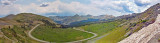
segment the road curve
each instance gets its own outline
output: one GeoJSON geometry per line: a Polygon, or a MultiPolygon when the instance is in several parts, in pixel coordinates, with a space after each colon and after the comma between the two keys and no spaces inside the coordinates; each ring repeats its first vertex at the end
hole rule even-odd
{"type": "Polygon", "coordinates": [[[50,43],[50,42],[42,40],[40,40],[32,36],[31,33],[34,29],[40,25],[39,23],[38,25],[37,25],[31,29],[28,33],[29,37],[40,42],[46,43],[50,43]]]}
{"type": "MultiPolygon", "coordinates": [[[[91,32],[79,29],[72,28],[75,30],[78,30],[84,32],[90,33],[94,35],[95,36],[93,36],[89,38],[84,39],[75,41],[67,42],[65,43],[73,43],[80,42],[91,39],[97,36],[99,36],[95,33],[91,32]]],[[[38,25],[37,25],[31,29],[28,33],[29,37],[31,37],[31,38],[40,42],[46,43],[50,43],[50,42],[38,39],[32,36],[31,33],[34,29],[40,25],[39,23],[38,25]]],[[[54,42],[53,42],[51,43],[56,43],[54,42]]]]}
{"type": "Polygon", "coordinates": [[[100,36],[93,39],[87,41],[86,43],[96,43],[96,41],[102,38],[107,36],[109,34],[105,34],[105,35],[100,36]]]}
{"type": "Polygon", "coordinates": [[[75,41],[69,42],[66,43],[73,43],[85,41],[96,37],[97,36],[99,36],[95,33],[91,32],[80,29],[72,28],[76,30],[77,30],[88,33],[95,35],[94,36],[84,39],[75,41]]]}

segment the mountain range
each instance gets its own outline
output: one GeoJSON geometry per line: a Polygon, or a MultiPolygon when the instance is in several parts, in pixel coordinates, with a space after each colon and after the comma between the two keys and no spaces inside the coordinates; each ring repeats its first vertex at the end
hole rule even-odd
{"type": "MultiPolygon", "coordinates": [[[[21,43],[41,43],[38,41],[33,39],[28,36],[29,31],[33,28],[38,24],[43,24],[40,26],[45,27],[45,26],[48,28],[43,28],[41,29],[43,30],[39,29],[34,32],[40,32],[42,33],[36,33],[38,34],[50,32],[55,32],[50,30],[58,30],[57,32],[54,33],[59,34],[65,34],[65,32],[70,33],[68,32],[72,33],[77,32],[77,31],[70,29],[70,31],[65,31],[66,28],[62,28],[64,24],[65,25],[69,25],[74,27],[75,26],[80,26],[76,28],[78,29],[82,29],[80,28],[84,27],[79,33],[85,30],[85,31],[89,31],[94,32],[100,36],[96,36],[98,37],[101,36],[105,34],[107,34],[108,35],[102,38],[98,38],[98,42],[96,39],[96,43],[116,43],[137,32],[143,28],[148,26],[149,25],[154,23],[155,22],[158,15],[159,13],[160,15],[160,3],[157,4],[152,6],[148,9],[145,11],[141,13],[135,13],[127,15],[123,15],[121,16],[115,17],[111,15],[107,15],[93,16],[91,15],[81,16],[77,14],[73,16],[54,16],[46,17],[39,15],[31,13],[20,13],[16,15],[14,15],[12,14],[2,18],[0,18],[0,30],[1,28],[0,35],[0,43],[2,39],[2,42],[5,43],[10,43],[14,42],[21,43]],[[49,30],[44,32],[43,32],[40,31],[47,29],[49,30]],[[60,33],[56,33],[60,31],[64,31],[60,33]],[[90,24],[91,25],[86,25],[86,24],[90,24]],[[60,30],[58,29],[62,29],[63,30],[60,30]],[[94,23],[96,24],[91,24],[94,23]],[[106,27],[109,26],[111,27],[106,27]],[[57,29],[55,29],[56,27],[57,29]],[[112,29],[109,29],[110,28],[112,29]]],[[[82,39],[85,38],[81,36],[76,39],[82,39]]],[[[87,36],[87,33],[83,34],[81,35],[87,36]]],[[[51,36],[46,35],[49,40],[49,37],[51,36]]],[[[69,34],[73,36],[75,34],[69,34]]],[[[54,34],[53,35],[50,33],[52,37],[54,34]]],[[[45,37],[45,36],[42,35],[42,37],[45,37]]],[[[66,37],[62,37],[62,39],[64,38],[66,37]]],[[[71,37],[69,36],[68,36],[69,38],[71,37]]],[[[41,39],[45,40],[43,38],[41,39]]],[[[59,37],[58,35],[57,37],[59,37]]]]}
{"type": "MultiPolygon", "coordinates": [[[[76,24],[79,24],[81,23],[81,26],[83,24],[84,25],[86,23],[90,22],[94,22],[98,21],[96,22],[100,21],[104,21],[115,17],[111,15],[103,15],[97,16],[87,15],[81,16],[77,14],[73,16],[52,16],[48,17],[50,18],[57,23],[63,25],[67,25],[72,26],[76,24]]],[[[79,25],[77,25],[77,26],[78,26],[79,25]]]]}

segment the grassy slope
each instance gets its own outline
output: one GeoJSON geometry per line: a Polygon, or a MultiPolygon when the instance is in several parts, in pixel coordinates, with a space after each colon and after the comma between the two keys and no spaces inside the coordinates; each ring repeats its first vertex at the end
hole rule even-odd
{"type": "Polygon", "coordinates": [[[111,22],[107,23],[102,23],[89,25],[83,26],[79,28],[81,28],[87,31],[89,31],[99,34],[97,35],[102,35],[108,32],[109,31],[110,31],[116,27],[117,25],[117,23],[115,22],[111,22]]]}
{"type": "Polygon", "coordinates": [[[3,37],[0,38],[0,43],[10,43],[13,42],[3,37]]]}
{"type": "Polygon", "coordinates": [[[4,37],[2,32],[0,32],[0,43],[11,43],[12,41],[6,38],[5,39],[5,35],[4,37]]]}
{"type": "Polygon", "coordinates": [[[147,10],[144,12],[138,14],[137,16],[129,18],[130,19],[126,18],[127,19],[129,19],[126,21],[130,21],[128,23],[122,26],[117,28],[114,30],[108,33],[110,33],[110,34],[103,38],[97,41],[96,43],[116,43],[123,39],[127,37],[133,33],[136,32],[142,28],[149,25],[150,24],[154,23],[155,20],[157,16],[158,13],[159,15],[159,11],[157,11],[159,8],[160,4],[157,4],[151,7],[147,10]]]}
{"type": "Polygon", "coordinates": [[[34,40],[27,36],[27,31],[24,30],[29,29],[31,28],[26,28],[26,29],[15,26],[12,28],[3,28],[2,31],[6,36],[13,40],[14,39],[16,39],[15,43],[17,41],[19,41],[19,43],[38,43],[38,42],[34,40]]]}
{"type": "Polygon", "coordinates": [[[105,37],[97,41],[96,43],[116,43],[125,38],[126,36],[127,38],[129,34],[133,34],[132,33],[137,31],[141,29],[145,24],[143,24],[147,21],[144,20],[140,21],[132,23],[130,22],[131,23],[127,23],[119,27],[117,27],[112,31],[108,33],[110,34],[105,37]],[[126,33],[130,31],[131,30],[132,30],[131,33],[127,34],[126,33]]]}
{"type": "MultiPolygon", "coordinates": [[[[29,30],[35,26],[37,24],[42,23],[40,24],[45,24],[51,26],[52,26],[52,28],[48,28],[48,26],[44,27],[45,26],[40,26],[44,28],[38,29],[39,30],[43,30],[41,31],[35,31],[37,32],[46,34],[43,36],[47,36],[43,39],[47,38],[46,40],[50,41],[54,41],[53,40],[58,42],[63,41],[71,41],[78,40],[86,38],[93,36],[92,34],[87,33],[71,29],[64,29],[58,28],[59,26],[50,19],[49,18],[38,15],[33,14],[29,13],[22,13],[20,14],[13,16],[15,17],[11,17],[1,18],[3,19],[7,19],[6,22],[8,22],[12,24],[13,24],[13,28],[8,28],[10,27],[6,28],[2,28],[2,31],[4,34],[5,35],[11,39],[17,42],[18,40],[18,43],[40,43],[34,40],[29,37],[28,36],[27,34],[29,30]],[[16,22],[16,23],[9,22],[11,21],[16,22]],[[6,18],[11,18],[9,19],[6,18]],[[56,36],[54,37],[51,36],[56,36]],[[7,21],[8,19],[9,21],[7,21]],[[47,29],[44,29],[45,28],[47,29]]],[[[38,35],[38,36],[41,35],[40,37],[44,35],[38,34],[37,34],[34,36],[38,35]]],[[[34,33],[32,34],[34,35],[34,33]]]]}
{"type": "Polygon", "coordinates": [[[119,27],[115,29],[112,31],[108,33],[110,34],[105,37],[97,41],[96,43],[116,43],[122,39],[125,38],[124,36],[127,31],[125,31],[127,30],[123,28],[125,27],[119,27]]]}
{"type": "Polygon", "coordinates": [[[33,31],[32,35],[37,38],[39,39],[48,41],[53,42],[66,42],[78,40],[88,38],[94,35],[92,34],[86,33],[81,31],[75,30],[71,28],[64,29],[60,28],[52,28],[52,26],[46,26],[42,25],[38,27],[34,30],[36,31],[33,31]]]}
{"type": "Polygon", "coordinates": [[[40,43],[34,40],[29,37],[28,36],[27,34],[30,29],[39,23],[48,24],[53,25],[51,26],[57,27],[55,23],[50,19],[46,17],[34,14],[30,13],[21,13],[19,14],[18,14],[14,16],[10,16],[2,18],[1,18],[3,22],[5,19],[5,22],[10,24],[13,25],[13,29],[12,27],[4,28],[2,28],[2,33],[3,31],[4,35],[8,37],[16,42],[21,43],[40,43]]]}
{"type": "Polygon", "coordinates": [[[126,20],[121,20],[117,21],[109,22],[104,23],[100,23],[88,25],[82,26],[80,27],[78,27],[87,31],[90,31],[96,33],[100,36],[101,35],[103,35],[109,32],[110,31],[111,31],[117,27],[123,22],[126,20]],[[122,22],[119,22],[120,21],[122,22]]]}

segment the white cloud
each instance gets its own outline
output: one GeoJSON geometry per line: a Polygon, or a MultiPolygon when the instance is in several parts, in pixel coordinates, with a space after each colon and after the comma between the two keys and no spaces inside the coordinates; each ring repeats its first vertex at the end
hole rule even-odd
{"type": "Polygon", "coordinates": [[[128,1],[117,1],[105,0],[101,1],[103,0],[95,0],[97,1],[93,0],[92,1],[92,6],[98,7],[99,8],[103,8],[101,9],[106,10],[107,14],[109,14],[117,16],[125,14],[127,14],[129,13],[124,11],[126,10],[123,9],[124,4],[125,6],[127,2],[128,4],[128,1]]]}
{"type": "Polygon", "coordinates": [[[10,5],[14,3],[14,2],[18,0],[0,0],[0,3],[4,5],[10,5]]]}
{"type": "Polygon", "coordinates": [[[138,1],[141,3],[151,3],[151,0],[135,0],[138,1]]]}
{"type": "Polygon", "coordinates": [[[43,0],[36,0],[40,2],[41,1],[43,0]]]}
{"type": "Polygon", "coordinates": [[[115,15],[119,15],[131,13],[139,13],[144,11],[150,7],[151,6],[159,2],[160,2],[160,0],[91,0],[92,2],[92,4],[93,6],[105,9],[109,9],[111,10],[105,12],[108,12],[113,11],[113,12],[109,13],[110,14],[115,15]],[[138,6],[135,2],[135,1],[139,1],[141,3],[145,3],[143,4],[147,3],[151,3],[149,5],[143,6],[138,6]],[[117,13],[116,14],[115,14],[112,13],[114,12],[115,13],[117,13]],[[119,13],[121,14],[117,14],[118,13],[119,13]]]}
{"type": "Polygon", "coordinates": [[[60,3],[58,8],[62,10],[63,11],[70,11],[76,13],[82,13],[86,14],[99,15],[106,14],[105,11],[105,10],[100,9],[89,5],[85,5],[78,2],[73,2],[69,4],[64,3],[60,2],[61,4],[60,3]]]}
{"type": "Polygon", "coordinates": [[[7,15],[12,13],[16,13],[20,11],[16,9],[18,9],[16,5],[15,7],[13,3],[17,0],[0,0],[0,16],[3,15],[7,15]]]}
{"type": "MultiPolygon", "coordinates": [[[[14,13],[34,13],[38,14],[43,13],[56,12],[60,12],[58,8],[55,6],[41,7],[39,7],[41,6],[34,3],[32,3],[28,5],[27,5],[13,4],[15,5],[6,6],[3,8],[9,8],[11,9],[3,9],[6,10],[14,10],[12,11],[4,11],[4,13],[7,13],[5,14],[10,13],[11,13],[15,10],[16,10],[18,11],[14,13]],[[11,8],[11,7],[12,7],[13,8],[11,8]]],[[[2,7],[2,6],[1,5],[1,7],[2,7]]],[[[0,9],[1,9],[1,8],[0,7],[0,9]]],[[[1,14],[2,14],[2,13],[1,12],[1,14]]]]}
{"type": "MultiPolygon", "coordinates": [[[[139,6],[134,2],[137,0],[91,0],[91,3],[89,4],[83,4],[79,2],[77,2],[65,3],[58,0],[56,1],[51,2],[47,2],[40,4],[32,3],[28,5],[16,4],[11,4],[15,1],[17,0],[4,0],[0,2],[3,3],[12,3],[8,6],[4,6],[6,5],[0,6],[1,11],[0,9],[0,13],[1,15],[4,14],[17,13],[21,13],[25,12],[32,13],[40,14],[47,13],[57,13],[70,12],[80,14],[86,14],[97,15],[108,14],[117,16],[125,14],[133,13],[137,13],[142,12],[151,6],[159,2],[160,2],[160,0],[153,0],[155,1],[147,0],[138,0],[138,2],[143,3],[150,3],[149,5],[145,6],[139,6]],[[42,5],[46,5],[42,7],[41,7],[42,5]]],[[[36,1],[40,1],[42,0],[38,0],[36,1]]]]}
{"type": "MultiPolygon", "coordinates": [[[[45,13],[49,13],[54,12],[55,13],[59,13],[67,11],[79,14],[83,13],[86,14],[99,15],[106,14],[105,10],[103,10],[99,8],[88,5],[85,5],[78,2],[66,3],[64,3],[60,1],[56,1],[52,2],[47,2],[48,6],[44,7],[40,7],[40,5],[34,3],[28,4],[30,5],[25,5],[15,4],[11,6],[5,6],[8,7],[14,7],[10,9],[4,9],[5,10],[9,10],[13,9],[11,10],[15,9],[13,10],[18,10],[17,14],[18,13],[24,13],[22,12],[34,13],[38,14],[45,13]]],[[[6,13],[10,13],[13,11],[3,11],[6,13]]]]}
{"type": "Polygon", "coordinates": [[[6,14],[19,12],[16,7],[17,6],[0,6],[1,11],[0,9],[0,15],[5,15],[6,14]]]}

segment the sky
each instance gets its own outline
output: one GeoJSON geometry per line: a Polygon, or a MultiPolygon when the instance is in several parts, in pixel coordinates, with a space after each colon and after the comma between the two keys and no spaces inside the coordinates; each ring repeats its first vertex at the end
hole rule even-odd
{"type": "Polygon", "coordinates": [[[82,15],[89,15],[87,14],[93,15],[95,16],[108,14],[109,15],[119,16],[133,13],[139,13],[144,11],[150,7],[160,2],[160,0],[0,0],[0,17],[2,17],[10,14],[27,13],[31,13],[47,16],[68,16],[77,14],[82,15]]]}

